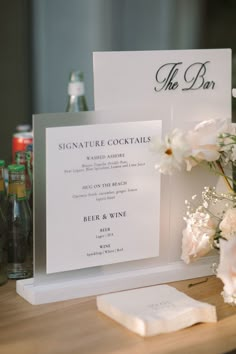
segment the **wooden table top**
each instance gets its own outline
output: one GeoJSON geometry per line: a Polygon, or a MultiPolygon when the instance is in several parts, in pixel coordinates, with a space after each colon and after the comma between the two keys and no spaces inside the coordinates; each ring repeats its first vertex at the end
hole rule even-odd
{"type": "Polygon", "coordinates": [[[188,288],[189,283],[196,283],[206,278],[201,278],[170,283],[174,287],[195,299],[207,302],[217,307],[218,322],[213,324],[200,324],[175,332],[147,338],[143,338],[131,332],[116,322],[96,310],[96,297],[89,297],[42,305],[31,305],[18,295],[15,290],[15,281],[10,281],[0,288],[0,354],[117,354],[153,354],[157,353],[194,354],[221,354],[236,348],[236,307],[225,304],[220,294],[222,290],[222,282],[214,277],[208,277],[208,281],[188,288]]]}

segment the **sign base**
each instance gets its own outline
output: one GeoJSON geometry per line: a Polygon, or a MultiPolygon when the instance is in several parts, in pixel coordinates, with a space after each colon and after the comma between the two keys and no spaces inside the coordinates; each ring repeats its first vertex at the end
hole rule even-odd
{"type": "Polygon", "coordinates": [[[116,274],[100,275],[95,277],[84,279],[76,279],[68,281],[65,280],[61,282],[46,284],[34,284],[34,278],[19,280],[16,283],[16,292],[31,304],[36,305],[90,296],[125,290],[175,281],[213,275],[212,265],[218,262],[218,256],[213,256],[200,259],[195,263],[188,266],[181,261],[177,262],[173,262],[167,265],[135,270],[126,272],[121,272],[116,274]]]}

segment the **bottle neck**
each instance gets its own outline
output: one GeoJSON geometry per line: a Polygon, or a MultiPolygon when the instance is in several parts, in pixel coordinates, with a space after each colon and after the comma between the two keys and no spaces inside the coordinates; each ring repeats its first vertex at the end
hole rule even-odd
{"type": "Polygon", "coordinates": [[[80,101],[82,96],[78,96],[70,95],[68,99],[69,103],[72,104],[78,104],[80,101]]]}
{"type": "Polygon", "coordinates": [[[66,112],[75,112],[88,111],[88,109],[86,101],[85,96],[69,96],[68,103],[67,102],[66,112]]]}
{"type": "Polygon", "coordinates": [[[30,191],[31,192],[33,180],[32,182],[31,160],[31,153],[27,151],[19,151],[21,152],[16,152],[16,156],[15,158],[16,164],[25,166],[25,177],[26,189],[29,195],[30,191]]]}

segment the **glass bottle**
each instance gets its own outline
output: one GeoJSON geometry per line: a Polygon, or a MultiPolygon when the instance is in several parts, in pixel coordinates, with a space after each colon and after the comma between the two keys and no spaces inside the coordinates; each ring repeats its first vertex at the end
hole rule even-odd
{"type": "Polygon", "coordinates": [[[13,164],[8,166],[9,179],[8,190],[7,217],[7,235],[8,257],[8,278],[15,279],[20,279],[32,277],[33,273],[33,251],[32,228],[32,218],[30,209],[26,194],[25,179],[25,166],[13,164]]]}
{"type": "Polygon", "coordinates": [[[29,204],[32,212],[33,210],[33,144],[29,144],[28,146],[27,144],[26,151],[27,169],[30,180],[30,193],[28,196],[29,204]]]}
{"type": "Polygon", "coordinates": [[[15,158],[16,164],[25,166],[25,174],[26,192],[27,198],[29,201],[29,203],[32,210],[31,200],[32,202],[32,186],[33,182],[32,177],[31,158],[31,152],[29,151],[17,151],[15,155],[15,158]]]}
{"type": "Polygon", "coordinates": [[[71,71],[68,86],[68,102],[66,108],[66,112],[73,112],[88,111],[88,108],[86,100],[85,93],[83,74],[81,71],[71,71]]]}
{"type": "Polygon", "coordinates": [[[2,208],[3,212],[4,214],[6,210],[6,195],[5,178],[5,162],[4,160],[0,160],[0,208],[2,208]]]}
{"type": "Polygon", "coordinates": [[[7,228],[5,215],[6,209],[6,194],[4,176],[4,172],[5,162],[4,160],[0,160],[0,285],[1,285],[5,284],[8,280],[7,267],[7,256],[8,258],[7,251],[7,228]]]}
{"type": "Polygon", "coordinates": [[[8,280],[8,273],[7,268],[8,260],[7,241],[7,227],[5,215],[3,212],[2,208],[0,206],[0,285],[1,285],[5,284],[8,280]]]}

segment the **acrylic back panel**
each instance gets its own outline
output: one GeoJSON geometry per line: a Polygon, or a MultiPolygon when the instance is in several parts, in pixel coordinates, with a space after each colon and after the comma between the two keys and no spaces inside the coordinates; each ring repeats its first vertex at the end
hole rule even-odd
{"type": "MultiPolygon", "coordinates": [[[[154,109],[157,116],[161,116],[164,109],[168,108],[172,111],[169,126],[169,131],[176,127],[185,130],[192,129],[197,122],[209,119],[231,118],[231,49],[215,49],[212,50],[139,51],[128,52],[95,52],[93,57],[94,73],[94,79],[95,109],[110,110],[125,108],[136,110],[154,109]]],[[[175,262],[180,260],[181,250],[182,231],[184,227],[183,217],[185,213],[185,199],[190,200],[193,194],[200,195],[205,186],[214,186],[217,181],[216,177],[199,168],[195,168],[190,174],[186,172],[173,176],[170,181],[169,210],[165,210],[165,204],[160,207],[170,214],[169,233],[168,237],[169,241],[168,250],[164,250],[168,256],[168,262],[175,262]]]]}
{"type": "Polygon", "coordinates": [[[231,118],[231,81],[232,71],[231,66],[232,56],[231,49],[206,49],[204,50],[132,51],[116,52],[95,52],[93,56],[94,78],[94,97],[96,110],[112,110],[121,108],[138,109],[160,109],[164,107],[172,107],[174,112],[173,121],[174,125],[178,124],[178,118],[183,121],[200,121],[213,118],[231,118]]]}

